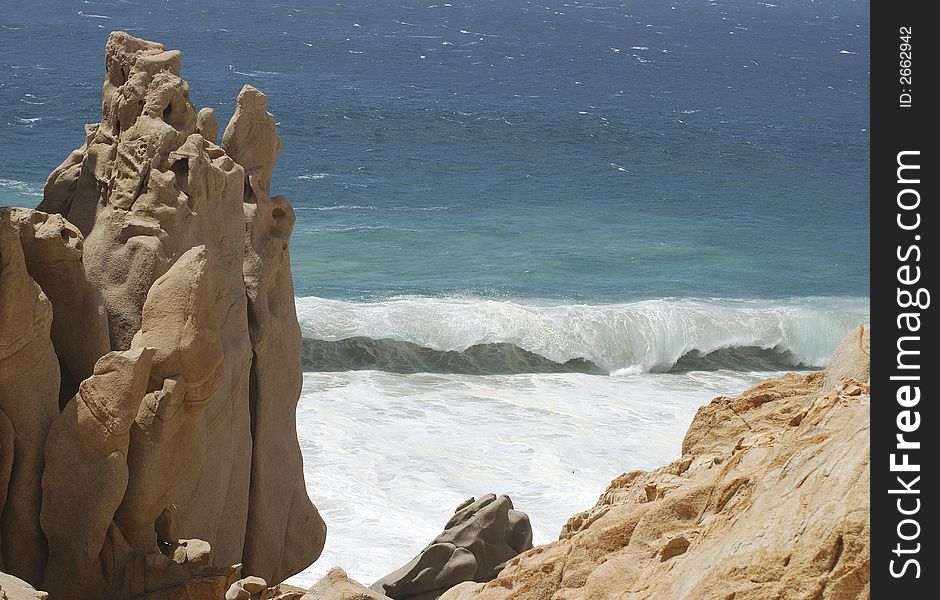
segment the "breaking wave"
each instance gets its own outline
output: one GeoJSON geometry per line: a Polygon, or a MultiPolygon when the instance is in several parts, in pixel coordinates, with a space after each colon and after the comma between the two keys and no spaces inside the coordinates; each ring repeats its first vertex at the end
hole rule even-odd
{"type": "Polygon", "coordinates": [[[783,300],[724,300],[664,299],[615,304],[565,304],[537,301],[515,301],[472,298],[401,297],[377,302],[355,302],[309,297],[297,299],[297,310],[304,336],[304,368],[309,371],[333,371],[373,369],[402,373],[429,372],[475,374],[544,373],[570,372],[624,375],[632,373],[705,370],[761,371],[821,367],[827,363],[837,344],[851,328],[869,320],[868,298],[802,298],[783,300]]]}

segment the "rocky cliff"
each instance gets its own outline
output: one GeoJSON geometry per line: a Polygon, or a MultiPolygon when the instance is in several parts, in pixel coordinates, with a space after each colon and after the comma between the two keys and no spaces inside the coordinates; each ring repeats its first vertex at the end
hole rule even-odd
{"type": "Polygon", "coordinates": [[[839,600],[868,598],[870,573],[869,478],[869,329],[861,326],[843,341],[827,371],[805,375],[791,374],[762,383],[735,398],[720,397],[699,409],[684,439],[681,458],[652,472],[630,471],[614,480],[593,508],[570,518],[557,542],[535,548],[510,561],[495,580],[484,584],[465,583],[450,589],[441,600],[576,600],[601,598],[743,600],[788,599],[839,600]]]}
{"type": "Polygon", "coordinates": [[[246,85],[220,143],[213,110],[196,110],[181,74],[180,53],[117,31],[110,36],[106,48],[101,122],[85,127],[85,141],[49,177],[39,209],[0,209],[0,570],[49,592],[53,599],[175,597],[173,590],[226,589],[240,570],[277,583],[316,560],[325,541],[325,525],[306,494],[294,418],[301,385],[301,336],[294,309],[288,249],[294,216],[286,197],[271,195],[271,175],[281,145],[264,94],[246,85]]]}

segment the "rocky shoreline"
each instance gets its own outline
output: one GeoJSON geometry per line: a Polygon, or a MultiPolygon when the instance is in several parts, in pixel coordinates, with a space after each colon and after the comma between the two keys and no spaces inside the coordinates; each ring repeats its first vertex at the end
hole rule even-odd
{"type": "Polygon", "coordinates": [[[181,74],[180,52],[115,31],[106,47],[101,123],[85,126],[86,142],[51,173],[38,209],[1,208],[0,216],[0,598],[199,600],[382,598],[429,600],[535,598],[867,598],[870,549],[868,538],[868,328],[850,333],[825,372],[782,377],[701,408],[686,435],[680,459],[653,472],[629,472],[615,479],[594,507],[570,519],[557,542],[534,548],[528,518],[505,497],[488,496],[462,504],[439,536],[415,559],[367,589],[336,568],[308,591],[280,583],[319,558],[327,528],[306,492],[294,415],[301,388],[301,337],[294,305],[289,249],[294,213],[285,196],[272,195],[272,171],[281,145],[264,93],[245,85],[220,140],[214,111],[194,107],[181,74]]]}

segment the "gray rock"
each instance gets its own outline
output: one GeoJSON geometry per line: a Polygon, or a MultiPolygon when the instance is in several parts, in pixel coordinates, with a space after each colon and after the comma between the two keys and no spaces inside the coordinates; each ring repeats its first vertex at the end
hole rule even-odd
{"type": "Polygon", "coordinates": [[[455,585],[468,581],[483,582],[493,579],[507,561],[532,547],[532,532],[528,517],[525,513],[515,510],[509,497],[490,494],[478,500],[472,498],[460,505],[441,533],[412,561],[373,584],[371,589],[395,599],[433,600],[455,585]]]}

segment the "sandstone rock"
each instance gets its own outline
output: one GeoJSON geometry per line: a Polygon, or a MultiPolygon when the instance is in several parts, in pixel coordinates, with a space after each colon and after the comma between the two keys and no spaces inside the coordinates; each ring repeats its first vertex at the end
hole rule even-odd
{"type": "MultiPolygon", "coordinates": [[[[145,397],[136,415],[128,455],[128,463],[135,467],[130,474],[126,494],[114,518],[128,541],[140,550],[156,553],[158,538],[154,525],[168,507],[173,504],[174,520],[179,521],[178,507],[174,501],[180,489],[188,482],[196,481],[204,464],[208,433],[205,408],[218,390],[223,372],[223,351],[220,331],[221,319],[214,309],[218,292],[204,245],[185,252],[170,269],[154,283],[143,306],[142,327],[134,342],[133,347],[153,347],[155,351],[150,377],[152,387],[161,386],[145,397]]],[[[174,537],[158,540],[164,543],[176,541],[174,537]]]]}
{"type": "MultiPolygon", "coordinates": [[[[834,370],[806,375],[791,374],[759,385],[734,398],[717,398],[698,412],[684,440],[682,458],[653,472],[631,471],[613,481],[595,507],[568,520],[557,542],[533,549],[510,561],[495,580],[485,584],[465,583],[446,591],[441,600],[636,598],[743,599],[779,598],[860,599],[870,596],[869,490],[869,389],[866,382],[842,382],[837,390],[828,389],[826,381],[844,371],[837,361],[834,370]]],[[[855,361],[854,373],[867,373],[867,366],[855,361]]],[[[857,345],[857,331],[847,339],[857,345]]]]}
{"type": "Polygon", "coordinates": [[[266,580],[258,577],[250,576],[234,582],[227,591],[223,600],[250,600],[256,595],[268,588],[266,580]]]}
{"type": "Polygon", "coordinates": [[[301,600],[387,600],[388,597],[368,588],[353,580],[339,567],[334,567],[318,582],[313,586],[302,596],[301,600]]]}
{"type": "Polygon", "coordinates": [[[216,574],[212,574],[191,578],[176,586],[166,588],[134,597],[134,600],[223,600],[226,591],[239,576],[241,565],[233,565],[216,574]]]}
{"type": "Polygon", "coordinates": [[[250,576],[236,581],[230,586],[225,594],[224,600],[299,600],[307,591],[284,583],[269,586],[262,578],[250,576]]]}
{"type": "Polygon", "coordinates": [[[280,150],[280,140],[276,130],[274,117],[266,111],[268,97],[250,85],[245,85],[237,96],[235,113],[223,133],[222,146],[233,159],[244,167],[246,172],[256,176],[258,185],[265,193],[269,192],[273,168],[280,150]]]}
{"type": "Polygon", "coordinates": [[[205,139],[213,144],[218,144],[218,137],[219,129],[215,111],[211,108],[206,107],[199,110],[197,114],[196,128],[196,132],[200,134],[205,139]]]}
{"type": "MultiPolygon", "coordinates": [[[[106,78],[103,90],[102,123],[89,127],[86,142],[49,176],[40,209],[61,213],[85,234],[85,265],[89,278],[101,292],[110,322],[112,349],[126,350],[140,325],[141,308],[151,285],[181,254],[198,243],[207,243],[241,226],[238,209],[243,189],[243,170],[196,132],[197,114],[188,96],[188,84],[180,78],[180,53],[166,50],[160,45],[117,32],[110,35],[106,51],[106,78]]],[[[228,248],[211,247],[210,252],[226,252],[240,264],[242,249],[229,241],[228,248]]]]}
{"type": "Polygon", "coordinates": [[[409,598],[433,599],[457,584],[468,581],[483,582],[494,578],[506,561],[532,548],[532,533],[528,518],[524,513],[514,510],[510,497],[490,494],[476,501],[472,498],[459,506],[454,515],[445,526],[444,532],[436,537],[417,557],[403,567],[374,583],[370,588],[397,600],[409,598]]]}
{"type": "Polygon", "coordinates": [[[46,592],[36,590],[26,582],[10,575],[0,572],[0,600],[47,600],[48,596],[46,592]]]}
{"type": "Polygon", "coordinates": [[[37,283],[51,302],[53,309],[51,336],[61,367],[60,406],[64,405],[77,391],[78,383],[90,376],[96,361],[110,350],[107,316],[100,295],[87,279],[82,259],[84,238],[76,227],[59,215],[18,208],[2,208],[0,212],[0,219],[8,220],[19,235],[29,275],[37,283]]]}
{"type": "Polygon", "coordinates": [[[268,589],[267,596],[263,593],[262,594],[263,600],[299,600],[306,594],[307,590],[285,583],[281,583],[268,589]]]}
{"type": "Polygon", "coordinates": [[[839,386],[842,381],[851,379],[863,382],[869,381],[870,375],[870,326],[866,324],[858,327],[855,331],[850,333],[840,344],[836,350],[826,370],[827,375],[825,385],[828,389],[839,386]]]}
{"type": "Polygon", "coordinates": [[[131,426],[147,388],[152,350],[143,348],[130,351],[108,353],[97,362],[93,376],[82,382],[79,392],[56,419],[46,441],[46,464],[42,479],[43,489],[41,524],[49,543],[48,561],[43,582],[54,598],[103,598],[113,578],[106,570],[115,566],[103,564],[111,558],[115,532],[111,531],[113,516],[125,493],[128,475],[126,458],[131,426]]]}
{"type": "MultiPolygon", "coordinates": [[[[182,315],[193,309],[214,311],[212,346],[179,353],[180,368],[204,369],[205,382],[186,375],[187,406],[205,400],[206,450],[200,475],[174,499],[182,526],[191,536],[211,541],[218,567],[240,561],[250,573],[276,582],[306,567],[320,554],[326,528],[307,496],[294,418],[301,378],[299,340],[287,250],[294,213],[284,197],[268,198],[272,170],[280,145],[272,116],[265,111],[267,97],[248,85],[240,94],[224,139],[225,150],[214,145],[219,129],[210,110],[196,113],[188,98],[188,87],[179,77],[179,55],[119,33],[109,43],[109,72],[114,94],[145,99],[140,115],[124,100],[105,99],[105,116],[98,132],[127,128],[131,140],[147,140],[147,151],[129,161],[116,160],[110,171],[113,177],[134,179],[136,173],[150,173],[138,188],[143,191],[132,204],[111,194],[96,220],[105,220],[101,246],[110,257],[125,252],[128,268],[111,268],[116,313],[128,306],[125,329],[116,336],[123,345],[140,326],[140,314],[147,315],[140,289],[146,288],[192,247],[201,243],[211,261],[215,299],[180,308],[182,315]],[[216,386],[215,395],[194,399],[206,385],[216,386]],[[257,304],[266,304],[263,320],[258,318],[257,304]],[[197,366],[208,359],[217,365],[197,366]],[[116,121],[107,115],[124,114],[116,121]],[[137,279],[140,286],[123,283],[137,279]],[[132,235],[107,236],[125,231],[132,235]]],[[[157,359],[155,379],[174,375],[157,359]]],[[[154,335],[144,326],[141,343],[163,346],[147,340],[154,335]]]]}
{"type": "Polygon", "coordinates": [[[294,415],[300,391],[300,334],[294,311],[288,249],[294,214],[284,196],[269,197],[271,174],[280,144],[264,95],[250,86],[241,92],[225,137],[229,152],[217,145],[218,126],[212,109],[196,110],[180,72],[180,53],[117,31],[108,39],[101,122],[85,127],[85,141],[49,176],[41,208],[51,214],[21,209],[0,210],[0,544],[0,568],[50,590],[53,598],[221,598],[236,578],[233,565],[244,563],[249,573],[275,583],[307,567],[322,551],[326,527],[306,493],[294,415]]]}
{"type": "Polygon", "coordinates": [[[251,482],[244,562],[246,571],[278,582],[317,559],[325,542],[326,526],[315,507],[309,502],[303,477],[303,462],[296,431],[295,414],[302,383],[301,347],[302,337],[296,315],[288,245],[295,219],[293,210],[284,196],[268,196],[270,177],[280,144],[274,126],[274,117],[266,112],[267,97],[251,86],[244,86],[238,97],[236,111],[223,136],[223,145],[227,153],[246,168],[248,184],[245,188],[244,208],[246,235],[243,274],[248,300],[248,320],[253,359],[250,374],[255,432],[251,466],[251,482]],[[257,435],[263,431],[278,433],[274,435],[257,435]]]}
{"type": "Polygon", "coordinates": [[[58,413],[59,367],[50,336],[53,321],[52,308],[47,297],[28,273],[20,236],[8,212],[0,212],[0,569],[12,575],[34,583],[40,582],[46,559],[46,541],[40,527],[41,479],[44,466],[43,448],[47,434],[58,413]]]}

